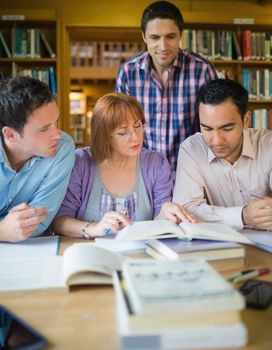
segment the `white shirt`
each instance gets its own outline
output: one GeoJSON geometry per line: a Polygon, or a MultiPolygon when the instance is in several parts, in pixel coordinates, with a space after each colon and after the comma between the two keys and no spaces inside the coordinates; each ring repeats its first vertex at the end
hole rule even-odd
{"type": "Polygon", "coordinates": [[[265,129],[244,129],[243,136],[243,146],[241,156],[232,164],[223,159],[217,158],[210,149],[203,139],[200,132],[188,138],[181,144],[179,152],[176,180],[173,198],[173,202],[182,204],[202,220],[207,221],[214,221],[224,223],[235,227],[239,229],[243,228],[242,215],[242,209],[246,205],[256,196],[261,197],[268,196],[272,196],[272,131],[265,129]]]}

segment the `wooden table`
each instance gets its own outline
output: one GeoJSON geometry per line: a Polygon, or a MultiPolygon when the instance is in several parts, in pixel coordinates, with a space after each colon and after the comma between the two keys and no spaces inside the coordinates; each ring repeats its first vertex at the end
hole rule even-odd
{"type": "MultiPolygon", "coordinates": [[[[13,311],[43,334],[49,340],[49,348],[59,349],[74,350],[88,349],[97,350],[115,350],[119,349],[118,337],[115,312],[115,300],[113,288],[108,286],[104,287],[89,286],[87,287],[75,287],[68,293],[63,292],[37,293],[29,292],[11,296],[0,296],[0,302],[13,311]]],[[[242,314],[243,320],[248,329],[250,339],[247,347],[240,349],[247,350],[272,350],[272,306],[264,311],[246,309],[242,314]]],[[[252,247],[247,247],[247,252],[249,260],[249,268],[255,268],[264,266],[268,266],[272,269],[272,255],[252,247]]],[[[68,245],[75,241],[64,237],[61,244],[62,251],[68,245]]],[[[268,280],[272,281],[272,272],[268,275],[262,276],[264,280],[268,280]]]]}

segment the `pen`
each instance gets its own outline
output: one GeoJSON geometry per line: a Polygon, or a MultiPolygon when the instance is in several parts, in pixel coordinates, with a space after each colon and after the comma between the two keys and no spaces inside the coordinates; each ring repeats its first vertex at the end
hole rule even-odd
{"type": "MultiPolygon", "coordinates": [[[[120,212],[122,214],[126,215],[127,213],[127,208],[125,207],[121,209],[120,212]]],[[[107,228],[104,230],[104,234],[107,235],[109,235],[111,233],[111,229],[107,228]]]]}
{"type": "Polygon", "coordinates": [[[252,270],[247,270],[233,273],[226,276],[225,275],[225,279],[229,281],[233,281],[234,279],[249,273],[254,271],[256,270],[250,269],[252,270]]]}
{"type": "Polygon", "coordinates": [[[265,267],[263,268],[262,268],[246,273],[241,276],[237,277],[233,279],[233,283],[238,283],[249,279],[255,277],[263,275],[270,272],[270,269],[265,267]]]}
{"type": "MultiPolygon", "coordinates": [[[[265,199],[265,197],[260,196],[253,193],[246,193],[249,195],[253,198],[255,198],[261,200],[265,199]]],[[[267,205],[269,206],[265,206],[264,209],[271,209],[272,207],[271,205],[267,205]]]]}
{"type": "Polygon", "coordinates": [[[263,198],[264,200],[264,198],[255,194],[251,193],[249,193],[250,196],[254,198],[262,200],[263,198]]]}
{"type": "Polygon", "coordinates": [[[117,277],[119,281],[121,289],[121,291],[123,295],[127,310],[130,315],[133,315],[133,311],[132,307],[127,291],[125,281],[123,277],[122,271],[118,270],[117,271],[117,277]]]}

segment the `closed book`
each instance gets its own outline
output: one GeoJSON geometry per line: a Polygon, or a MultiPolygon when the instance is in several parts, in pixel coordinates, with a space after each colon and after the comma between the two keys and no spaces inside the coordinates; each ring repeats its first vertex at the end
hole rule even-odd
{"type": "Polygon", "coordinates": [[[162,331],[131,332],[125,328],[120,328],[123,327],[118,325],[120,341],[120,349],[125,350],[175,350],[187,350],[192,349],[196,350],[205,349],[214,349],[218,350],[220,349],[239,348],[246,345],[248,339],[246,327],[241,323],[236,323],[238,324],[227,326],[220,326],[204,327],[189,329],[185,329],[162,331]]]}
{"type": "Polygon", "coordinates": [[[49,69],[49,77],[50,87],[52,91],[52,92],[56,97],[57,93],[57,88],[56,77],[54,67],[51,66],[47,69],[49,69]]]}
{"type": "Polygon", "coordinates": [[[120,279],[120,274],[115,272],[113,277],[116,299],[116,315],[120,344],[119,348],[124,350],[131,349],[137,350],[166,349],[215,349],[233,347],[240,347],[246,345],[247,341],[247,329],[240,320],[239,312],[230,312],[214,313],[211,308],[209,313],[191,315],[189,314],[183,315],[183,308],[179,309],[179,313],[169,316],[168,321],[166,316],[162,314],[156,317],[149,317],[132,314],[126,300],[128,300],[124,293],[124,285],[122,285],[122,276],[120,279]]]}
{"type": "Polygon", "coordinates": [[[147,240],[147,245],[156,250],[167,258],[171,260],[175,260],[181,258],[195,258],[199,257],[203,258],[207,260],[216,260],[238,258],[240,257],[245,258],[245,249],[242,245],[232,242],[224,242],[212,241],[200,240],[184,241],[177,238],[168,238],[164,239],[147,240]]]}
{"type": "Polygon", "coordinates": [[[41,29],[39,32],[41,40],[45,47],[48,53],[51,58],[55,58],[56,56],[56,55],[52,47],[46,37],[43,31],[41,29]]]}
{"type": "Polygon", "coordinates": [[[251,46],[250,37],[251,33],[250,30],[246,30],[244,31],[243,32],[243,52],[244,60],[248,60],[252,59],[251,55],[251,46]]]}
{"type": "Polygon", "coordinates": [[[129,329],[133,332],[150,331],[154,330],[159,331],[185,328],[189,329],[192,328],[216,325],[232,325],[241,321],[241,316],[239,311],[214,312],[212,308],[207,312],[203,313],[195,312],[197,313],[184,313],[181,309],[179,313],[167,314],[164,313],[152,315],[135,314],[132,310],[127,292],[126,284],[121,271],[115,271],[114,274],[113,280],[118,310],[122,315],[129,329]]]}
{"type": "MultiPolygon", "coordinates": [[[[239,270],[247,267],[248,263],[246,256],[237,257],[229,258],[231,257],[213,260],[210,254],[210,253],[205,254],[207,253],[204,251],[198,251],[200,252],[185,253],[184,257],[182,258],[198,258],[196,257],[202,258],[208,261],[210,265],[214,267],[215,269],[221,273],[227,273],[234,270],[239,270]],[[210,258],[207,258],[207,254],[208,256],[210,258]]],[[[161,253],[150,246],[147,245],[145,252],[148,255],[158,260],[169,260],[165,255],[161,254],[161,253]]],[[[170,260],[173,260],[172,257],[170,260]]]]}
{"type": "Polygon", "coordinates": [[[200,313],[205,313],[212,309],[215,312],[238,311],[244,309],[244,299],[241,294],[237,291],[203,259],[183,259],[172,261],[165,261],[145,259],[131,259],[123,262],[122,269],[128,295],[133,313],[145,315],[160,315],[163,313],[172,315],[181,311],[189,314],[200,313]]]}
{"type": "Polygon", "coordinates": [[[233,58],[240,60],[242,60],[242,56],[240,47],[237,36],[235,32],[232,32],[233,48],[233,58]]]}
{"type": "Polygon", "coordinates": [[[2,32],[0,30],[0,42],[2,45],[4,49],[5,53],[8,58],[11,58],[11,53],[6,41],[4,37],[2,32]]]}

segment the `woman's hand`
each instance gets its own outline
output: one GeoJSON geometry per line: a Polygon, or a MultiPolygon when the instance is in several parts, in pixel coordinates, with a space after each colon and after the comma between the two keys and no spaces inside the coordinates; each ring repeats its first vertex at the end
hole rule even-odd
{"type": "Polygon", "coordinates": [[[102,236],[106,235],[110,233],[115,233],[120,229],[126,226],[131,225],[131,220],[125,215],[119,212],[111,211],[106,213],[102,219],[97,223],[93,223],[89,225],[88,226],[85,230],[85,231],[90,237],[102,236]]]}
{"type": "Polygon", "coordinates": [[[167,202],[162,205],[161,210],[159,214],[156,218],[157,219],[168,219],[173,222],[178,223],[182,221],[195,223],[197,222],[197,218],[188,210],[184,207],[175,203],[171,202],[167,202]]]}

